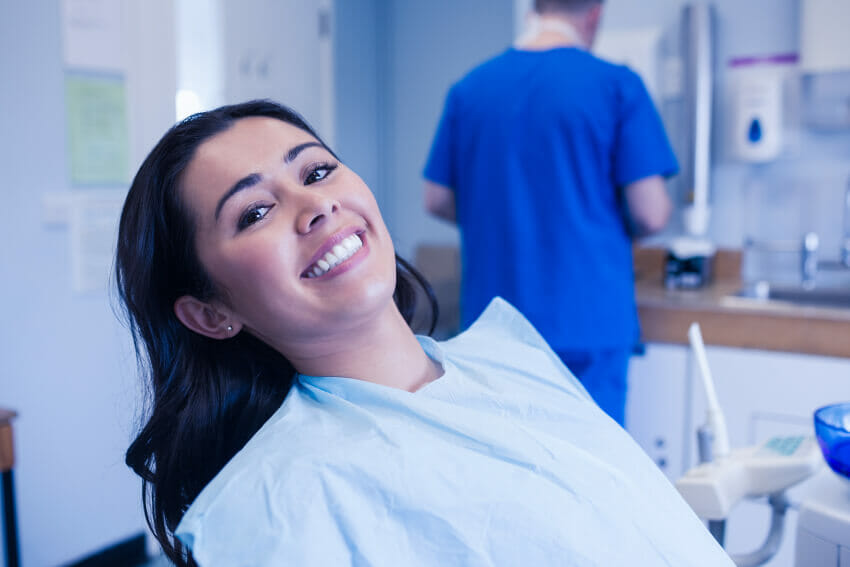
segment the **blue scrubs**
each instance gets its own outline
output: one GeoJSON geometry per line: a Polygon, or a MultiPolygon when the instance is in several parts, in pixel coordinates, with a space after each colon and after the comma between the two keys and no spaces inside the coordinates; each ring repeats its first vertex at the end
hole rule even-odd
{"type": "Polygon", "coordinates": [[[610,349],[608,350],[582,351],[561,351],[557,353],[561,360],[567,367],[581,382],[596,403],[613,419],[623,427],[625,420],[625,412],[627,392],[627,375],[631,349],[610,349]]]}
{"type": "Polygon", "coordinates": [[[730,560],[661,472],[625,432],[600,410],[522,315],[498,298],[469,330],[444,343],[420,336],[421,347],[445,369],[442,377],[413,393],[349,378],[300,376],[281,408],[207,486],[186,513],[176,531],[201,566],[407,566],[412,567],[619,566],[732,566],[730,560]]]}
{"type": "MultiPolygon", "coordinates": [[[[618,358],[626,357],[640,336],[634,297],[631,241],[624,218],[623,188],[630,183],[654,175],[671,176],[679,168],[659,116],[640,78],[626,67],[608,63],[579,48],[563,47],[540,52],[510,49],[472,70],[450,89],[424,172],[426,179],[454,190],[462,253],[462,326],[468,326],[494,296],[503,296],[529,318],[555,351],[582,352],[599,361],[601,351],[619,351],[618,358]]],[[[624,403],[599,400],[611,415],[622,415],[624,403]]],[[[605,377],[625,392],[625,369],[619,374],[605,377]]],[[[589,381],[604,368],[585,375],[574,369],[591,391],[599,389],[589,381]]]]}

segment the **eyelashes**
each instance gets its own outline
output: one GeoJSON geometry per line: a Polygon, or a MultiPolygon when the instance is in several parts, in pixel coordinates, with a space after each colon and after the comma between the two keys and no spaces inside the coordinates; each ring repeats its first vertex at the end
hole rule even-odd
{"type": "Polygon", "coordinates": [[[304,179],[304,185],[310,185],[324,179],[332,173],[338,166],[338,164],[326,163],[313,164],[304,179]]]}
{"type": "MultiPolygon", "coordinates": [[[[266,216],[275,206],[276,204],[256,203],[249,206],[238,219],[237,226],[238,233],[263,220],[266,216]]],[[[321,181],[325,179],[329,176],[338,168],[338,164],[327,162],[313,164],[308,170],[303,182],[304,186],[308,186],[321,181]]]]}
{"type": "Polygon", "coordinates": [[[262,220],[275,205],[255,204],[248,208],[240,217],[237,224],[237,230],[241,231],[262,220]]]}

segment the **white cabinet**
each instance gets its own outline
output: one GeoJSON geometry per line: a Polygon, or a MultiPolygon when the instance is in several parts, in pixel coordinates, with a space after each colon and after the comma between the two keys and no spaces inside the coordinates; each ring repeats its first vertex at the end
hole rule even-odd
{"type": "Polygon", "coordinates": [[[257,98],[271,98],[295,109],[314,127],[325,142],[334,148],[334,115],[333,40],[331,30],[333,3],[329,0],[227,0],[222,3],[224,96],[225,102],[232,103],[257,98]]]}
{"type": "Polygon", "coordinates": [[[688,398],[690,389],[688,366],[690,362],[688,348],[678,345],[648,344],[643,355],[631,357],[629,371],[629,381],[626,414],[626,429],[671,480],[679,477],[685,470],[684,456],[690,454],[693,433],[685,427],[690,423],[688,398]]]}
{"type": "MultiPolygon", "coordinates": [[[[813,414],[817,407],[850,399],[850,359],[709,346],[707,356],[714,380],[718,399],[726,418],[732,448],[757,444],[777,435],[813,435],[813,414]]],[[[690,350],[684,345],[649,344],[645,355],[633,357],[630,369],[630,389],[627,410],[627,429],[672,480],[697,462],[695,431],[705,420],[705,395],[701,381],[692,368],[690,350]]],[[[763,500],[740,503],[728,518],[726,529],[726,547],[732,553],[751,551],[763,543],[769,524],[769,508],[763,500]]],[[[773,567],[792,567],[796,512],[793,508],[788,514],[782,545],[777,556],[766,565],[773,567]]],[[[805,495],[806,487],[804,483],[790,492],[793,505],[805,495]]]]}

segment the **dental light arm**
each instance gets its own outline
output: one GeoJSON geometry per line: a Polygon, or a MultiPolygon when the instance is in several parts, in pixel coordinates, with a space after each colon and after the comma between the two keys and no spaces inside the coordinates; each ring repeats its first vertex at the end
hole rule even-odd
{"type": "Polygon", "coordinates": [[[717,399],[713,381],[708,364],[703,340],[699,324],[694,321],[688,331],[688,336],[700,373],[706,394],[707,404],[706,426],[712,435],[712,459],[718,459],[724,457],[729,453],[729,442],[725,419],[717,399]]]}

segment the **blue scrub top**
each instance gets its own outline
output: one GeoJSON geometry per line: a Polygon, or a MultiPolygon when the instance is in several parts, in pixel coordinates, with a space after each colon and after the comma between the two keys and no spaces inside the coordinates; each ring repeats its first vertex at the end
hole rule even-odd
{"type": "Polygon", "coordinates": [[[413,393],[350,378],[301,376],[280,409],[205,488],[186,513],[176,531],[201,566],[281,566],[463,567],[570,566],[619,567],[623,565],[729,567],[733,564],[662,473],[623,429],[604,414],[521,314],[498,298],[468,331],[445,343],[419,337],[424,351],[444,368],[442,377],[413,393]]]}
{"type": "Polygon", "coordinates": [[[494,296],[503,296],[525,314],[556,351],[594,349],[629,348],[639,335],[634,299],[631,242],[624,220],[622,187],[651,175],[671,176],[679,168],[658,114],[640,78],[628,68],[608,63],[579,48],[559,48],[546,51],[526,51],[511,49],[477,67],[450,89],[425,169],[425,178],[454,190],[462,247],[462,325],[470,325],[494,296]]]}

